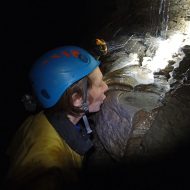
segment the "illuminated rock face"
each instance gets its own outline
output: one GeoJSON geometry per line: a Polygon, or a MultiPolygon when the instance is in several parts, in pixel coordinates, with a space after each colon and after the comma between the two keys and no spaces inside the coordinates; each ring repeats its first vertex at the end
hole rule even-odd
{"type": "MultiPolygon", "coordinates": [[[[107,98],[104,103],[100,112],[92,117],[95,123],[94,130],[95,132],[94,141],[96,149],[93,157],[98,158],[100,164],[106,162],[110,156],[115,160],[125,162],[133,160],[140,160],[154,157],[159,158],[176,151],[179,147],[189,143],[188,137],[190,134],[189,126],[190,96],[190,74],[189,70],[190,66],[190,62],[189,39],[182,40],[184,48],[180,47],[176,52],[171,52],[170,59],[163,58],[162,60],[154,59],[158,52],[160,45],[158,39],[167,40],[170,45],[173,39],[168,39],[176,32],[183,33],[184,37],[187,36],[186,25],[189,19],[188,12],[190,1],[172,1],[174,0],[166,1],[144,1],[136,0],[127,4],[130,8],[125,7],[125,1],[120,0],[118,6],[118,10],[112,18],[109,25],[102,29],[99,34],[108,42],[109,53],[102,60],[102,70],[104,74],[104,79],[108,84],[110,89],[107,93],[107,98]],[[162,69],[156,70],[151,70],[152,68],[146,67],[146,64],[162,64],[165,59],[167,64],[162,69]],[[143,62],[146,58],[146,62],[143,62]]],[[[170,52],[171,48],[164,46],[159,49],[163,50],[159,57],[166,52],[170,52]]]]}
{"type": "MultiPolygon", "coordinates": [[[[101,109],[93,118],[95,125],[96,136],[95,136],[94,140],[97,152],[93,155],[99,158],[99,164],[105,163],[108,158],[108,154],[117,161],[127,162],[131,160],[140,160],[154,158],[158,159],[164,156],[176,151],[178,147],[187,145],[190,133],[189,123],[190,99],[190,74],[189,70],[190,66],[190,45],[182,48],[186,55],[180,63],[178,68],[174,69],[173,74],[173,79],[175,82],[171,86],[169,92],[164,84],[165,79],[159,83],[147,84],[148,85],[135,83],[130,80],[118,80],[119,76],[126,77],[122,75],[122,68],[118,72],[114,72],[107,76],[109,86],[109,90],[107,93],[107,97],[101,109]]],[[[124,72],[126,68],[124,66],[123,73],[124,72]]],[[[131,67],[137,69],[136,67],[131,67]]]]}

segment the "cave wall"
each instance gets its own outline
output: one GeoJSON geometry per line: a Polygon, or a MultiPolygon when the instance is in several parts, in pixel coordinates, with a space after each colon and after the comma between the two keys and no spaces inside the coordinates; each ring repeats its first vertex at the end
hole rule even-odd
{"type": "Polygon", "coordinates": [[[117,0],[116,3],[116,10],[112,14],[112,15],[105,25],[98,33],[108,40],[108,41],[117,35],[125,33],[131,33],[144,34],[148,33],[156,37],[160,36],[166,38],[175,31],[184,32],[184,23],[190,19],[189,8],[190,4],[190,0],[135,0],[131,1],[117,0]]]}

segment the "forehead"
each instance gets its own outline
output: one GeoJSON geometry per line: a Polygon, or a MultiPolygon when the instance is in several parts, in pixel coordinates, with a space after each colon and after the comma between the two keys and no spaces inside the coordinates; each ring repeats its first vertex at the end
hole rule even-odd
{"type": "Polygon", "coordinates": [[[91,80],[93,82],[97,81],[101,81],[103,76],[98,66],[93,72],[88,75],[88,76],[91,80]]]}

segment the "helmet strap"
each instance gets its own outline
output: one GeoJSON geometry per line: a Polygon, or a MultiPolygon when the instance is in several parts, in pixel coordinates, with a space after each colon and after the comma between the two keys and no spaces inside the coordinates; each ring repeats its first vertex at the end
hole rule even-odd
{"type": "Polygon", "coordinates": [[[92,133],[92,131],[89,124],[86,114],[89,112],[87,100],[87,77],[85,77],[84,80],[83,92],[84,96],[83,99],[82,108],[85,113],[83,116],[83,120],[87,133],[88,134],[92,133]]]}
{"type": "Polygon", "coordinates": [[[83,120],[86,130],[87,134],[93,133],[92,132],[92,131],[90,127],[90,124],[89,123],[86,115],[83,115],[83,120]]]}
{"type": "Polygon", "coordinates": [[[87,114],[89,110],[88,109],[87,96],[87,78],[86,77],[82,80],[84,80],[83,91],[83,95],[84,95],[83,99],[82,108],[86,115],[86,112],[87,114]]]}

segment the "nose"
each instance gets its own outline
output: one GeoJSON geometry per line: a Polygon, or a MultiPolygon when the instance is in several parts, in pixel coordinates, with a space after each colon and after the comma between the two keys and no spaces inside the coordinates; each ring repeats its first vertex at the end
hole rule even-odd
{"type": "Polygon", "coordinates": [[[104,94],[107,90],[108,92],[108,84],[107,86],[106,82],[104,82],[104,94]]]}

